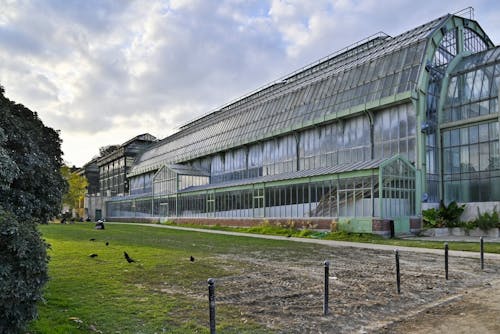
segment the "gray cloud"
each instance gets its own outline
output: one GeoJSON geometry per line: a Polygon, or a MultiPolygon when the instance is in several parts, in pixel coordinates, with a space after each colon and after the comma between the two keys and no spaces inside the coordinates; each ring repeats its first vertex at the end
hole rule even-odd
{"type": "Polygon", "coordinates": [[[39,53],[42,49],[40,42],[35,39],[31,36],[23,32],[24,31],[15,30],[11,27],[0,27],[0,47],[6,50],[10,50],[20,52],[25,52],[30,54],[34,54],[39,53]]]}
{"type": "Polygon", "coordinates": [[[100,0],[0,1],[0,47],[9,52],[0,52],[0,81],[9,97],[35,110],[48,125],[61,130],[66,160],[81,165],[99,150],[97,145],[90,154],[88,145],[121,143],[140,133],[147,132],[162,137],[172,133],[178,126],[280,77],[380,30],[395,35],[442,15],[471,5],[476,6],[476,17],[480,23],[485,17],[486,31],[497,29],[495,13],[500,9],[496,2],[481,0],[469,2],[458,0],[453,5],[432,1],[389,0],[285,1],[198,0],[110,1],[100,0]],[[112,143],[101,142],[113,138],[112,143]]]}

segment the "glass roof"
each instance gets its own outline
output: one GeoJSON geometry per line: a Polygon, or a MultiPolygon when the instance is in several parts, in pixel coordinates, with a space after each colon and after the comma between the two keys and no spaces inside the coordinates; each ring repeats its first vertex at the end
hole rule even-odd
{"type": "Polygon", "coordinates": [[[177,164],[173,164],[171,165],[166,165],[166,167],[175,173],[181,175],[204,176],[210,176],[210,174],[204,171],[202,171],[190,166],[177,164]]]}
{"type": "MultiPolygon", "coordinates": [[[[355,171],[370,171],[378,168],[381,164],[391,159],[380,159],[376,160],[364,161],[359,162],[339,165],[331,167],[325,167],[321,168],[304,170],[272,175],[263,176],[258,178],[228,181],[223,183],[201,185],[187,188],[178,192],[189,192],[203,190],[223,188],[248,185],[251,184],[287,180],[317,176],[325,175],[338,174],[355,171]]],[[[401,159],[398,155],[397,159],[401,159]]]]}
{"type": "Polygon", "coordinates": [[[459,65],[458,63],[452,71],[451,70],[450,76],[455,76],[463,73],[464,72],[476,70],[480,67],[482,67],[497,63],[500,61],[500,46],[477,53],[468,56],[461,59],[459,65]]]}
{"type": "Polygon", "coordinates": [[[500,47],[496,47],[491,49],[468,56],[463,58],[450,73],[442,118],[443,122],[448,122],[462,120],[489,114],[497,111],[496,102],[498,96],[500,85],[500,47]],[[493,100],[491,106],[488,100],[493,100]]]}
{"type": "Polygon", "coordinates": [[[384,98],[415,90],[419,72],[429,36],[452,15],[446,15],[395,37],[379,34],[372,38],[340,51],[327,58],[271,84],[264,88],[182,127],[180,131],[160,141],[140,157],[128,176],[159,168],[161,165],[181,162],[285,133],[335,118],[338,112],[347,112],[353,107],[379,101],[384,98]]]}

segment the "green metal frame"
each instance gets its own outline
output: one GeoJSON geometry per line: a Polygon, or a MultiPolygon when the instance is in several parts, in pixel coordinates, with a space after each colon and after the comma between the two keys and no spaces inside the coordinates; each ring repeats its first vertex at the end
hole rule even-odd
{"type": "MultiPolygon", "coordinates": [[[[215,197],[216,193],[232,191],[252,190],[252,205],[255,211],[256,201],[265,203],[265,187],[282,186],[304,183],[310,183],[356,177],[376,177],[378,172],[379,190],[379,205],[380,215],[383,216],[383,169],[397,160],[402,162],[415,173],[415,210],[417,214],[421,211],[422,205],[421,198],[427,187],[426,166],[426,134],[422,133],[422,125],[426,120],[426,103],[430,74],[426,69],[425,65],[433,60],[435,54],[447,32],[455,28],[458,32],[457,49],[457,55],[448,65],[441,88],[440,97],[445,96],[445,90],[448,84],[449,73],[466,53],[464,49],[464,42],[463,33],[466,28],[475,32],[490,48],[494,45],[476,21],[461,17],[451,15],[429,33],[418,76],[416,89],[412,91],[406,91],[363,104],[358,105],[298,124],[274,131],[261,136],[226,144],[225,149],[234,148],[235,144],[239,146],[291,133],[298,129],[303,129],[330,122],[390,106],[412,101],[417,117],[417,130],[416,134],[417,152],[415,166],[402,156],[396,156],[382,163],[376,168],[358,171],[344,172],[337,174],[322,175],[285,180],[251,183],[243,185],[216,188],[218,187],[190,192],[184,192],[166,196],[146,196],[140,199],[170,198],[175,196],[177,201],[180,196],[197,195],[207,195],[207,210],[212,207],[215,213],[215,197]]],[[[163,166],[162,161],[131,172],[128,177],[153,170],[159,171],[163,166]]],[[[437,169],[439,176],[439,198],[443,197],[443,185],[441,169],[442,163],[442,155],[438,153],[437,169]]],[[[436,128],[436,150],[441,153],[440,126],[436,128]]],[[[437,111],[438,123],[440,122],[444,99],[440,98],[437,111]]],[[[176,205],[176,213],[178,217],[178,205],[176,205]]],[[[221,150],[220,146],[217,151],[221,150]]],[[[122,201],[130,201],[126,199],[122,201]]]]}
{"type": "Polygon", "coordinates": [[[413,205],[415,206],[415,214],[418,213],[420,199],[417,194],[418,184],[417,170],[405,157],[400,155],[396,155],[381,164],[379,168],[379,207],[380,217],[383,219],[392,219],[394,222],[395,233],[410,233],[410,225],[409,227],[410,218],[414,215],[399,215],[395,217],[391,216],[386,216],[385,213],[386,211],[384,207],[388,198],[384,197],[384,169],[392,164],[396,162],[401,162],[415,174],[414,180],[415,184],[415,194],[414,201],[413,205]]]}
{"type": "MultiPolygon", "coordinates": [[[[384,172],[384,168],[388,166],[396,161],[400,161],[404,164],[416,174],[417,170],[405,157],[400,155],[397,155],[385,161],[380,165],[379,170],[379,199],[380,199],[379,203],[379,207],[381,218],[395,218],[393,217],[386,217],[383,215],[384,209],[383,204],[384,206],[384,201],[382,196],[384,189],[383,184],[384,172]]],[[[417,204],[419,200],[417,196],[415,196],[415,202],[414,204],[417,209],[417,204]]]]}
{"type": "MultiPolygon", "coordinates": [[[[425,65],[432,60],[443,38],[447,32],[453,29],[458,29],[457,52],[456,58],[468,54],[464,50],[463,29],[467,28],[473,31],[490,47],[494,47],[494,45],[484,31],[477,22],[469,19],[457,16],[451,16],[434,30],[429,38],[424,56],[422,60],[422,64],[419,75],[417,90],[413,96],[413,102],[417,112],[417,136],[418,148],[416,165],[417,171],[417,198],[421,198],[427,187],[425,146],[425,134],[422,133],[422,124],[426,121],[425,117],[426,113],[426,97],[428,89],[430,73],[425,69],[425,65]]],[[[442,199],[442,187],[441,162],[438,158],[438,170],[440,186],[439,187],[440,191],[439,195],[442,199]]],[[[438,121],[442,112],[442,103],[437,109],[438,121]]],[[[437,145],[440,145],[440,134],[438,125],[437,139],[437,145]]],[[[418,199],[417,212],[421,212],[421,201],[418,199]]],[[[449,65],[454,66],[457,64],[452,60],[449,65]]],[[[440,146],[437,147],[439,153],[440,146]]],[[[443,83],[442,88],[446,87],[443,83]]]]}

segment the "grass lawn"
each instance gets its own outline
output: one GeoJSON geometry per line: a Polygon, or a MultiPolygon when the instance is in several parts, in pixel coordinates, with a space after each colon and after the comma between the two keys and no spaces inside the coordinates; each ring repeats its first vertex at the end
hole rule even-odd
{"type": "MultiPolygon", "coordinates": [[[[128,225],[107,225],[106,230],[95,230],[90,222],[70,225],[51,224],[40,227],[44,237],[51,246],[49,270],[50,280],[46,287],[44,295],[46,302],[39,305],[39,319],[31,324],[28,333],[209,333],[208,291],[207,278],[212,277],[221,277],[232,274],[227,268],[218,265],[215,255],[220,254],[236,254],[257,248],[272,251],[291,243],[251,238],[229,238],[225,236],[128,225]],[[124,250],[137,262],[128,264],[123,255],[124,250]],[[195,262],[190,262],[190,255],[196,258],[195,262]],[[88,256],[94,253],[99,256],[92,258],[88,256]],[[207,298],[198,298],[201,294],[207,298]]],[[[265,329],[249,322],[241,323],[238,311],[217,305],[217,330],[226,333],[265,333],[265,329]]]]}
{"type": "MultiPolygon", "coordinates": [[[[207,278],[212,277],[237,276],[247,269],[238,260],[238,256],[259,252],[270,254],[288,253],[291,257],[308,254],[312,245],[293,242],[221,235],[123,224],[115,225],[107,224],[105,230],[94,230],[94,223],[78,223],[69,225],[53,224],[40,226],[43,236],[51,246],[49,269],[50,280],[46,287],[44,295],[46,302],[39,305],[39,319],[31,324],[28,333],[208,333],[208,291],[207,278]],[[124,250],[137,262],[127,263],[123,255],[124,250]],[[196,258],[194,262],[190,262],[190,256],[196,258]],[[98,254],[93,259],[89,254],[98,254]],[[221,256],[226,263],[221,264],[221,256]]],[[[235,229],[248,232],[298,236],[421,247],[443,248],[443,242],[414,241],[393,239],[389,240],[370,235],[341,233],[318,234],[301,231],[283,230],[274,230],[268,226],[247,230],[235,229]]],[[[266,328],[247,320],[242,321],[239,308],[217,303],[217,330],[221,333],[267,333],[266,328]]],[[[450,249],[479,251],[479,243],[461,243],[449,242],[450,249]]],[[[486,251],[500,253],[500,243],[486,243],[486,251]]]]}

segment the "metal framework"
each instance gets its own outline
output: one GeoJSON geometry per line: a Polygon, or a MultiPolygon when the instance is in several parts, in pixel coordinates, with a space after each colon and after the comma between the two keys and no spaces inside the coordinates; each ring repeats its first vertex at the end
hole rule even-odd
{"type": "Polygon", "coordinates": [[[152,192],[113,199],[107,203],[108,216],[122,217],[309,218],[317,217],[352,220],[357,223],[355,230],[371,232],[371,218],[395,219],[397,232],[408,232],[410,218],[420,214],[422,202],[455,197],[454,187],[448,185],[448,176],[455,177],[455,151],[467,147],[454,141],[457,132],[484,131],[489,135],[479,140],[477,149],[480,158],[488,144],[489,179],[482,175],[483,180],[497,180],[498,152],[498,58],[500,53],[477,23],[469,18],[452,15],[446,15],[395,37],[380,33],[295,72],[183,126],[179,132],[158,142],[139,157],[128,176],[130,180],[141,178],[152,180],[152,192]]]}

